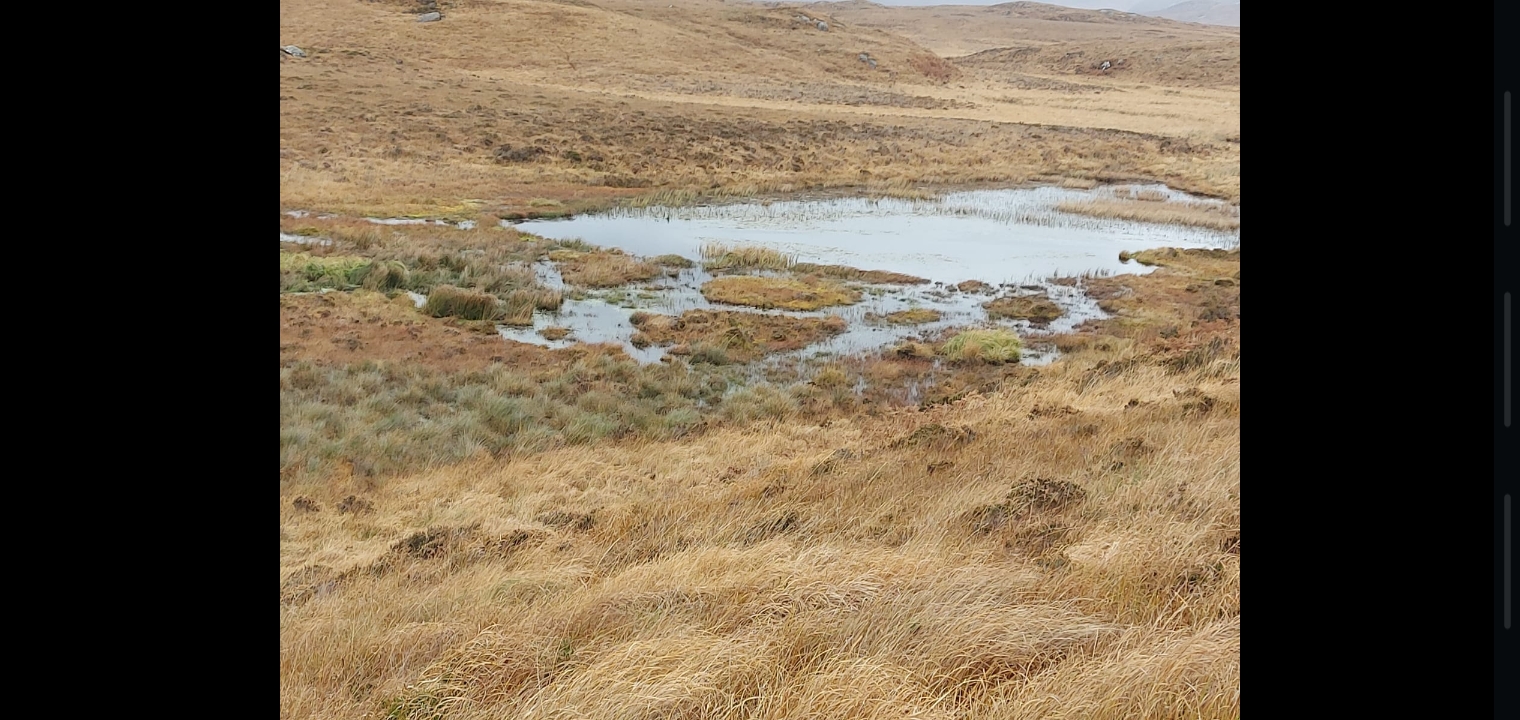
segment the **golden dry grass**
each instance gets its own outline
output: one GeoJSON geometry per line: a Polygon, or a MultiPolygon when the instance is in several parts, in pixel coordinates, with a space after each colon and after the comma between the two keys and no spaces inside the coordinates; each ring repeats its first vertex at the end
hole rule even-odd
{"type": "MultiPolygon", "coordinates": [[[[764,388],[742,392],[754,407],[777,407],[767,419],[735,424],[682,440],[581,445],[499,461],[490,458],[379,480],[346,465],[326,479],[281,485],[281,713],[288,717],[518,717],[623,717],[628,713],[696,717],[1222,718],[1239,716],[1239,319],[1208,316],[1219,300],[1238,305],[1238,252],[1164,251],[1146,253],[1155,273],[1089,280],[1119,316],[1057,341],[1066,357],[1038,370],[1007,367],[1017,382],[1002,390],[961,390],[922,409],[835,417],[825,424],[803,422],[764,388]]],[[[817,375],[821,393],[848,387],[850,374],[835,366],[817,375]]],[[[909,368],[929,363],[911,343],[891,366],[909,368]]]]}
{"type": "Polygon", "coordinates": [[[941,312],[926,308],[912,308],[907,310],[897,311],[880,315],[867,315],[869,320],[891,324],[914,325],[935,322],[941,319],[941,312]]]}
{"type": "Polygon", "coordinates": [[[614,248],[587,252],[563,249],[552,251],[548,258],[557,263],[565,283],[590,288],[604,288],[615,287],[638,281],[652,279],[660,274],[660,267],[652,263],[632,257],[614,248]]]}
{"type": "Polygon", "coordinates": [[[1097,217],[1165,224],[1179,224],[1227,231],[1240,229],[1240,222],[1237,208],[1212,204],[1172,202],[1158,202],[1149,198],[1138,198],[1138,201],[1126,200],[1097,200],[1065,201],[1057,204],[1056,209],[1060,211],[1097,217]]]}
{"type": "Polygon", "coordinates": [[[409,718],[443,710],[448,717],[550,716],[623,717],[629,712],[690,717],[839,717],[1158,718],[1239,716],[1239,535],[1238,370],[1218,364],[1184,375],[1141,361],[1117,376],[1095,371],[1091,355],[1043,373],[1036,384],[927,411],[813,426],[784,422],[692,441],[565,450],[502,464],[482,461],[395,480],[370,490],[344,476],[301,492],[311,512],[282,497],[281,706],[289,717],[353,717],[405,708],[409,718]],[[1079,487],[1080,493],[1050,493],[1042,478],[1079,487]]]}
{"type": "Polygon", "coordinates": [[[901,7],[853,1],[809,5],[825,10],[840,21],[901,34],[933,52],[952,59],[1007,46],[1063,49],[1056,57],[1078,51],[1088,51],[1119,43],[1142,45],[1153,51],[1214,41],[1239,41],[1239,29],[1174,22],[1152,17],[1108,13],[1040,3],[1001,4],[989,6],[956,5],[901,7]]]}
{"type": "Polygon", "coordinates": [[[1159,331],[1175,332],[1190,326],[1220,322],[1228,323],[1237,322],[1239,317],[1239,251],[1162,248],[1120,255],[1159,268],[1139,282],[1135,276],[1121,275],[1086,280],[1089,295],[1097,299],[1101,308],[1117,315],[1101,324],[1111,331],[1155,333],[1159,331]]]}
{"type": "Polygon", "coordinates": [[[791,268],[792,272],[799,275],[813,275],[847,281],[880,284],[916,285],[929,283],[927,279],[903,273],[879,270],[865,270],[843,265],[823,265],[811,263],[796,263],[791,268]]]}
{"type": "MultiPolygon", "coordinates": [[[[915,69],[911,60],[927,51],[900,35],[849,23],[825,33],[798,28],[787,11],[712,0],[683,0],[672,9],[628,1],[581,5],[537,0],[503,0],[452,7],[442,23],[418,24],[401,4],[311,0],[281,4],[282,43],[301,45],[310,57],[281,60],[281,203],[289,207],[378,215],[496,213],[505,216],[575,212],[645,192],[749,194],[837,186],[907,188],[907,183],[1017,182],[1045,176],[1118,181],[1145,179],[1238,199],[1238,89],[1170,88],[1159,82],[1142,86],[1113,77],[1082,79],[1105,92],[1073,93],[1036,84],[1014,88],[1004,76],[983,68],[945,85],[915,69]],[[887,69],[872,70],[856,57],[866,51],[887,69]]],[[[1063,22],[1041,32],[1082,31],[1091,23],[1063,22]]],[[[1021,76],[1058,78],[1060,68],[1020,70],[1021,76]]],[[[1185,68],[1185,53],[1168,63],[1185,68]]]]}
{"type": "MultiPolygon", "coordinates": [[[[1137,252],[1156,272],[1086,281],[1112,318],[1054,340],[1065,356],[1048,368],[972,363],[938,386],[932,345],[910,341],[885,358],[845,360],[821,370],[802,392],[728,385],[724,368],[688,373],[684,361],[641,368],[610,347],[555,351],[513,343],[417,312],[405,295],[282,295],[282,468],[288,436],[305,442],[290,453],[304,471],[281,477],[281,718],[806,718],[1224,718],[1240,716],[1238,253],[1137,252]],[[924,385],[919,408],[886,407],[880,387],[857,398],[851,384],[859,377],[924,385]]],[[[281,58],[281,206],[375,216],[434,215],[485,220],[478,231],[281,218],[284,232],[313,228],[340,242],[282,262],[282,282],[365,281],[342,257],[405,263],[408,287],[472,281],[504,301],[538,289],[521,264],[542,252],[532,238],[484,226],[491,217],[835,187],[916,198],[934,183],[1157,182],[1239,201],[1238,37],[1149,19],[1126,29],[1089,13],[1027,4],[903,14],[879,23],[862,2],[807,7],[830,24],[827,34],[793,21],[794,9],[707,0],[488,0],[444,4],[445,21],[419,25],[406,2],[281,0],[281,43],[303,46],[309,58],[281,58]],[[1135,59],[1122,73],[1090,74],[1096,55],[1121,52],[1135,59]]],[[[859,301],[858,292],[816,279],[720,277],[750,301],[859,301]]],[[[641,260],[559,255],[586,285],[644,274],[641,260]]],[[[706,340],[686,352],[711,362],[728,352],[706,340]]]]}
{"type": "Polygon", "coordinates": [[[954,361],[961,362],[982,362],[994,364],[1018,362],[1021,356],[1022,342],[1015,332],[1004,329],[973,329],[959,332],[946,341],[939,349],[939,353],[954,361]]]}
{"type": "Polygon", "coordinates": [[[826,307],[847,305],[859,302],[862,296],[860,291],[831,281],[752,276],[729,276],[716,278],[703,284],[699,291],[709,301],[764,309],[815,310],[826,307]]]}
{"type": "Polygon", "coordinates": [[[1062,316],[1062,310],[1045,295],[1037,296],[1008,296],[999,298],[982,304],[989,317],[995,319],[1025,319],[1039,324],[1048,323],[1062,316]]]}
{"type": "Polygon", "coordinates": [[[751,245],[734,245],[716,242],[707,242],[700,245],[699,252],[704,259],[704,267],[710,271],[765,270],[784,271],[792,268],[796,261],[795,256],[786,254],[771,248],[751,245]]]}
{"type": "Polygon", "coordinates": [[[683,344],[689,347],[704,344],[721,349],[731,362],[746,362],[770,353],[799,349],[842,331],[848,326],[842,319],[834,316],[823,318],[800,318],[782,315],[727,311],[690,310],[676,317],[637,312],[631,319],[647,343],[664,345],[683,344]]]}

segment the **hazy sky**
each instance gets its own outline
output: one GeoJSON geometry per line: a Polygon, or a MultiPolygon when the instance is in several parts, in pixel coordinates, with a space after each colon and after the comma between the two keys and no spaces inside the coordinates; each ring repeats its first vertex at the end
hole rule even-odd
{"type": "MultiPolygon", "coordinates": [[[[1183,0],[1171,0],[1164,2],[1153,0],[1036,0],[1048,4],[1090,9],[1107,8],[1129,11],[1137,7],[1160,9],[1180,2],[1183,0]]],[[[879,4],[891,6],[955,5],[993,5],[1011,1],[1012,0],[870,0],[879,4]]],[[[1219,2],[1238,4],[1240,0],[1215,0],[1219,2]]]]}

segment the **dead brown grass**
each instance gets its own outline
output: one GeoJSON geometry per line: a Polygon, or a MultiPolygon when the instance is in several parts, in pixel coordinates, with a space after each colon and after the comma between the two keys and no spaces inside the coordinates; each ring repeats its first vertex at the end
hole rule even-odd
{"type": "Polygon", "coordinates": [[[1148,339],[1160,336],[1185,337],[1204,329],[1224,326],[1238,338],[1239,300],[1239,250],[1158,249],[1123,255],[1145,264],[1160,266],[1156,271],[1141,277],[1124,275],[1086,280],[1089,294],[1098,299],[1100,307],[1118,315],[1099,324],[1108,332],[1122,332],[1148,339]]]}
{"type": "Polygon", "coordinates": [[[1098,217],[1164,224],[1179,224],[1227,231],[1239,229],[1240,225],[1237,208],[1211,204],[1167,202],[1158,202],[1149,198],[1138,198],[1138,201],[1122,200],[1097,200],[1069,201],[1058,203],[1056,207],[1059,211],[1098,217]]]}
{"type": "MultiPolygon", "coordinates": [[[[287,715],[320,718],[364,715],[490,717],[523,712],[601,717],[615,709],[717,717],[901,717],[1110,718],[1237,717],[1239,713],[1239,320],[1199,320],[1212,291],[1239,291],[1211,281],[1238,275],[1238,252],[1155,252],[1153,274],[1088,280],[1119,316],[1057,340],[1067,357],[1048,367],[984,366],[915,411],[838,417],[825,426],[789,421],[734,426],[690,440],[581,446],[502,461],[487,459],[378,482],[346,469],[321,482],[281,487],[281,707],[287,715]]],[[[910,351],[864,368],[875,377],[932,372],[931,360],[910,351]]],[[[417,316],[374,295],[357,295],[389,319],[417,316]]],[[[849,385],[848,367],[819,374],[820,391],[849,385]]],[[[337,309],[311,296],[286,296],[282,304],[337,309]]]]}
{"type": "Polygon", "coordinates": [[[641,193],[674,188],[749,192],[856,186],[897,179],[918,183],[1017,182],[1042,174],[1102,180],[1145,178],[1218,195],[1238,195],[1238,93],[1188,90],[1173,97],[1153,88],[1084,96],[1042,89],[1020,90],[1021,105],[992,102],[1010,92],[1000,79],[959,78],[944,87],[917,72],[908,61],[924,49],[892,33],[856,26],[809,33],[778,11],[693,0],[668,10],[630,2],[581,5],[525,0],[452,8],[446,21],[420,25],[400,7],[333,0],[281,4],[282,41],[302,46],[310,57],[281,61],[281,204],[359,214],[456,214],[477,209],[506,217],[577,212],[641,193]],[[801,77],[832,77],[829,93],[883,92],[893,86],[939,104],[861,109],[783,93],[801,77]],[[760,97],[740,86],[775,86],[777,94],[760,97]],[[856,58],[864,50],[887,68],[874,70],[856,58]]]}
{"type": "Polygon", "coordinates": [[[853,304],[861,300],[861,292],[835,282],[807,278],[799,279],[753,276],[730,276],[716,278],[701,286],[701,294],[710,301],[765,309],[814,310],[827,307],[853,304]]]}
{"type": "Polygon", "coordinates": [[[479,717],[526,712],[602,717],[631,711],[722,717],[1233,717],[1239,715],[1238,373],[1174,375],[1165,365],[1141,360],[1115,376],[1088,372],[1100,352],[1090,348],[1017,391],[975,396],[930,410],[816,427],[791,423],[637,447],[591,446],[499,463],[484,461],[402,478],[357,493],[348,479],[301,492],[322,510],[301,512],[282,496],[281,705],[293,717],[344,717],[393,712],[479,717]],[[327,510],[355,493],[374,507],[362,516],[327,510]]]}
{"type": "Polygon", "coordinates": [[[591,288],[606,288],[619,286],[656,277],[661,273],[660,266],[633,257],[613,248],[586,252],[564,249],[552,251],[549,255],[550,260],[556,262],[565,281],[572,285],[591,288]]]}
{"type": "Polygon", "coordinates": [[[1046,324],[1062,316],[1062,309],[1043,295],[1035,295],[1005,296],[988,302],[983,305],[989,317],[996,319],[1023,319],[1038,324],[1046,324]]]}
{"type": "Polygon", "coordinates": [[[723,350],[730,361],[748,362],[766,354],[799,349],[842,331],[847,327],[841,318],[798,318],[789,316],[728,311],[691,310],[677,316],[642,314],[634,318],[640,331],[650,343],[664,345],[681,343],[692,346],[703,343],[723,350]]]}
{"type": "Polygon", "coordinates": [[[428,317],[417,310],[409,297],[402,295],[390,299],[379,293],[363,292],[281,295],[280,354],[282,366],[301,360],[337,365],[377,361],[417,362],[446,371],[478,370],[500,362],[522,365],[540,361],[548,353],[539,347],[504,342],[489,323],[482,325],[428,317]]]}
{"type": "MultiPolygon", "coordinates": [[[[1101,48],[1126,43],[1156,52],[1190,44],[1233,40],[1238,44],[1239,28],[1214,27],[1121,13],[1107,13],[1039,3],[1003,4],[980,6],[950,4],[939,6],[889,6],[866,2],[843,2],[811,6],[827,8],[833,16],[850,23],[903,35],[939,55],[950,59],[1008,46],[1061,49],[1053,56],[1060,59],[1065,53],[1087,51],[1083,55],[1095,55],[1101,48]]],[[[1191,64],[1173,63],[1175,72],[1191,64]]]]}
{"type": "Polygon", "coordinates": [[[732,245],[724,243],[710,242],[704,244],[698,249],[704,260],[704,269],[715,272],[728,271],[763,270],[783,271],[791,269],[796,263],[795,257],[770,248],[751,245],[732,245]]]}
{"type": "Polygon", "coordinates": [[[841,280],[874,284],[891,284],[908,285],[927,284],[929,280],[903,273],[878,270],[861,270],[853,267],[841,265],[822,265],[810,263],[796,263],[789,268],[797,275],[814,275],[841,280]]]}
{"type": "MultiPolygon", "coordinates": [[[[916,342],[899,355],[826,367],[800,400],[769,386],[733,390],[721,374],[687,374],[681,362],[642,370],[611,348],[574,353],[513,344],[370,294],[282,297],[282,357],[332,367],[282,369],[282,434],[310,435],[314,467],[347,416],[313,400],[286,426],[284,386],[357,361],[410,359],[355,369],[341,386],[353,408],[374,400],[376,378],[418,375],[414,386],[385,389],[440,441],[469,447],[436,394],[449,389],[451,368],[496,367],[465,386],[482,416],[531,432],[550,426],[575,442],[480,444],[476,460],[442,466],[379,435],[364,458],[281,486],[281,717],[325,717],[1104,718],[1239,717],[1239,254],[1148,253],[1156,273],[1086,281],[1116,317],[1055,340],[1067,356],[1047,368],[976,364],[947,379],[916,342]],[[878,410],[879,386],[855,398],[851,380],[858,376],[921,384],[921,410],[878,410]],[[697,407],[723,398],[724,422],[703,435],[697,407]],[[624,436],[607,415],[632,416],[665,432],[624,436]],[[816,416],[796,409],[823,403],[859,409],[816,416]],[[406,469],[399,475],[371,474],[369,459],[406,469]]],[[[282,43],[303,46],[308,59],[281,58],[281,205],[370,215],[571,212],[654,191],[749,193],[866,185],[908,194],[920,183],[1015,182],[1040,176],[1124,182],[1156,181],[1239,200],[1238,89],[1202,86],[1229,78],[1238,42],[1188,52],[1186,25],[1136,24],[1178,38],[1110,45],[1113,28],[1080,12],[1017,4],[1036,62],[1000,55],[955,63],[962,76],[941,86],[909,62],[927,45],[854,20],[854,2],[805,11],[829,19],[828,33],[792,20],[795,11],[705,0],[446,3],[444,22],[419,24],[403,4],[281,1],[282,43]],[[1179,47],[1127,74],[1085,74],[1099,52],[1122,51],[1142,59],[1163,40],[1179,47]]],[[[438,282],[456,281],[467,255],[449,248],[449,230],[407,226],[376,231],[427,245],[438,282]]],[[[975,15],[941,35],[974,43],[1007,31],[975,15]]],[[[469,241],[503,268],[537,248],[506,230],[499,253],[469,241]]],[[[370,229],[350,222],[340,257],[373,240],[370,229]]],[[[504,294],[522,278],[501,273],[504,294]]]]}
{"type": "Polygon", "coordinates": [[[941,318],[941,312],[926,308],[912,308],[907,310],[897,311],[880,315],[868,314],[867,319],[871,321],[892,324],[913,325],[936,322],[941,318]]]}

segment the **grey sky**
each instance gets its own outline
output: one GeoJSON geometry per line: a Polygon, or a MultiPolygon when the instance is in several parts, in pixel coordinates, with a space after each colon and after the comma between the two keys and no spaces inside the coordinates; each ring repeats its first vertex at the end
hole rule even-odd
{"type": "MultiPolygon", "coordinates": [[[[1161,9],[1182,2],[1182,0],[1036,0],[1049,4],[1088,9],[1110,8],[1124,11],[1145,12],[1161,9]]],[[[958,5],[993,5],[1011,1],[1009,0],[870,0],[882,5],[893,6],[958,5]]],[[[1223,3],[1238,4],[1240,0],[1216,0],[1223,3]]]]}

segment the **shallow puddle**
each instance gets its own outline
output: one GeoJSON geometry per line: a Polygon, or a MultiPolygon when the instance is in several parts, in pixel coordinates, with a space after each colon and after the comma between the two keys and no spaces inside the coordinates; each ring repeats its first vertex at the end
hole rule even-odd
{"type": "MultiPolygon", "coordinates": [[[[581,342],[616,342],[645,363],[657,361],[664,351],[658,348],[636,349],[628,341],[635,330],[626,319],[635,309],[674,315],[693,309],[719,309],[818,317],[837,314],[849,323],[844,333],[768,361],[774,363],[821,356],[843,356],[873,351],[951,327],[996,326],[1012,328],[1028,341],[1023,362],[1040,365],[1055,359],[1055,349],[1037,342],[1040,336],[1068,332],[1084,321],[1107,317],[1080,285],[1051,283],[1054,278],[1150,272],[1153,268],[1119,261],[1119,253],[1156,247],[1229,248],[1238,245],[1240,233],[1090,217],[1056,211],[1059,202],[1114,197],[1114,188],[1080,190],[1048,187],[954,193],[932,201],[853,199],[733,204],[707,207],[624,209],[560,220],[535,220],[511,224],[520,230],[556,240],[576,239],[646,257],[673,253],[700,263],[703,244],[759,245],[792,255],[797,261],[904,273],[930,279],[930,284],[912,286],[866,285],[867,296],[855,305],[812,311],[759,310],[707,302],[698,289],[713,276],[698,267],[654,282],[567,300],[559,313],[541,313],[532,329],[502,329],[503,337],[553,347],[581,342]],[[990,321],[982,304],[999,295],[1043,295],[1062,308],[1063,316],[1042,327],[1019,321],[990,321]],[[890,325],[868,322],[868,317],[914,308],[938,310],[941,319],[921,325],[890,325]],[[992,284],[992,294],[959,292],[953,286],[969,279],[992,284]],[[546,341],[536,331],[549,326],[568,327],[573,336],[561,341],[546,341]]],[[[1126,186],[1157,191],[1170,201],[1224,205],[1220,201],[1198,198],[1158,185],[1126,186]]],[[[565,287],[551,263],[537,264],[539,280],[552,289],[565,287]]]]}
{"type": "MultiPolygon", "coordinates": [[[[764,246],[796,256],[797,261],[901,272],[950,284],[973,279],[995,284],[1036,282],[1059,276],[1146,271],[1120,263],[1118,253],[1157,247],[1231,247],[1238,243],[1240,233],[1099,218],[1060,212],[1054,207],[1061,202],[1113,198],[1113,189],[1079,190],[1043,187],[951,193],[935,200],[851,199],[733,204],[702,207],[625,209],[558,220],[533,220],[513,224],[520,230],[556,240],[577,239],[643,256],[677,254],[698,261],[698,247],[707,242],[764,246]]],[[[1178,201],[1223,205],[1220,201],[1197,198],[1158,185],[1131,186],[1159,191],[1178,201]]]]}

